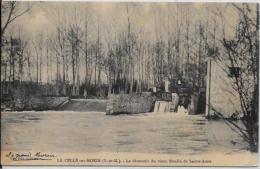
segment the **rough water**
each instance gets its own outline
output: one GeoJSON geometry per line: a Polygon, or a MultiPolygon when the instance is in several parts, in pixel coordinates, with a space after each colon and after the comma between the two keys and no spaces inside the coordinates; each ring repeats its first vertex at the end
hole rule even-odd
{"type": "MultiPolygon", "coordinates": [[[[176,114],[172,113],[150,113],[131,115],[106,116],[104,112],[70,112],[58,111],[54,112],[48,111],[43,112],[6,112],[2,113],[2,149],[8,151],[37,151],[37,149],[54,152],[79,152],[89,153],[96,152],[126,152],[149,153],[184,154],[196,154],[208,151],[212,145],[219,147],[222,141],[224,146],[229,142],[225,137],[229,138],[230,134],[222,135],[223,138],[215,141],[220,143],[214,145],[214,140],[215,135],[209,134],[209,123],[202,115],[194,115],[192,116],[181,113],[176,114]]],[[[214,127],[222,126],[222,130],[226,130],[222,124],[218,125],[214,124],[214,127]]]]}

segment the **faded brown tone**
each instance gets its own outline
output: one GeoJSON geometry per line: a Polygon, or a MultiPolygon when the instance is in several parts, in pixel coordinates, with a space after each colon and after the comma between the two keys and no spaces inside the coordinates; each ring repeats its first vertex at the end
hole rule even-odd
{"type": "Polygon", "coordinates": [[[75,165],[177,166],[257,166],[258,148],[258,111],[259,27],[259,3],[193,3],[95,2],[7,2],[1,2],[2,11],[1,42],[1,135],[1,155],[3,163],[9,165],[75,165]],[[104,113],[111,108],[117,113],[104,113]],[[142,100],[145,93],[150,96],[142,100]],[[159,111],[149,112],[154,110],[157,105],[159,111]]]}

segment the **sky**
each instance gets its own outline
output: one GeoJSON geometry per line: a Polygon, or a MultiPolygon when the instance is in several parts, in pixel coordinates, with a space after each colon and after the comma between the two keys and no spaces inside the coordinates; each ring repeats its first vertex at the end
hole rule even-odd
{"type": "MultiPolygon", "coordinates": [[[[185,23],[186,16],[191,22],[205,22],[210,15],[213,15],[213,11],[220,9],[223,13],[226,19],[227,25],[235,25],[237,18],[237,13],[231,8],[227,7],[227,4],[203,3],[144,3],[138,2],[134,3],[106,2],[30,2],[33,7],[31,11],[19,18],[16,22],[12,24],[12,28],[9,32],[17,32],[15,29],[19,27],[29,36],[34,36],[40,33],[50,33],[55,31],[56,26],[60,23],[79,23],[83,28],[85,20],[90,20],[89,28],[93,35],[97,34],[97,28],[99,24],[101,36],[107,39],[111,39],[115,32],[127,29],[127,6],[128,6],[131,25],[132,30],[141,34],[147,38],[154,39],[158,34],[163,37],[167,36],[168,19],[171,31],[174,31],[177,21],[177,17],[185,23]]],[[[21,11],[29,3],[27,2],[18,2],[21,11]]]]}

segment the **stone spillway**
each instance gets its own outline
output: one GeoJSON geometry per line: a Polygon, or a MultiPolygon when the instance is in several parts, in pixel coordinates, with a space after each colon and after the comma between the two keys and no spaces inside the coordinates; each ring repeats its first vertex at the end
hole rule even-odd
{"type": "Polygon", "coordinates": [[[105,112],[106,110],[106,105],[107,101],[106,100],[96,99],[70,99],[65,103],[57,108],[57,110],[64,111],[68,111],[85,112],[105,112]]]}

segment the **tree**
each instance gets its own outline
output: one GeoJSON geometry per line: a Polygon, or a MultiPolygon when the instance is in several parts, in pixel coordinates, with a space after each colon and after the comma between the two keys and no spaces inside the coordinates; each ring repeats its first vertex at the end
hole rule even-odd
{"type": "Polygon", "coordinates": [[[36,82],[39,83],[39,82],[42,83],[42,65],[43,46],[44,43],[43,38],[43,34],[39,34],[36,38],[34,42],[33,41],[33,46],[35,51],[36,57],[36,74],[37,72],[36,78],[36,82]]]}
{"type": "Polygon", "coordinates": [[[90,65],[90,58],[89,53],[90,55],[89,46],[89,34],[88,30],[89,18],[90,17],[86,16],[85,23],[85,37],[84,41],[85,45],[83,51],[84,49],[85,65],[85,82],[84,95],[87,96],[87,92],[88,84],[89,84],[88,82],[90,78],[90,74],[88,73],[90,73],[89,69],[90,65]]]}
{"type": "MultiPolygon", "coordinates": [[[[28,4],[28,5],[25,9],[19,10],[19,2],[13,1],[1,1],[1,15],[2,20],[1,27],[1,34],[2,40],[3,40],[5,33],[5,32],[11,23],[15,21],[15,20],[31,10],[32,6],[28,4]]],[[[1,40],[1,45],[3,45],[2,42],[1,40]]]]}
{"type": "Polygon", "coordinates": [[[222,43],[224,47],[227,54],[227,58],[230,63],[230,67],[229,67],[231,75],[234,79],[233,83],[235,89],[239,95],[239,97],[243,115],[243,119],[242,120],[246,128],[247,136],[246,140],[249,142],[251,151],[257,151],[258,147],[258,80],[259,40],[259,4],[256,5],[256,20],[250,17],[254,10],[250,9],[249,4],[244,4],[240,6],[232,4],[234,8],[238,10],[239,16],[239,21],[236,27],[236,33],[234,38],[227,39],[229,38],[224,37],[222,43]],[[232,70],[235,70],[235,73],[232,74],[232,70]]]}
{"type": "Polygon", "coordinates": [[[70,28],[68,33],[67,36],[71,49],[71,55],[72,67],[73,85],[73,95],[78,95],[79,93],[79,58],[79,48],[81,44],[81,40],[80,37],[81,31],[79,26],[77,25],[72,25],[70,28]]]}
{"type": "Polygon", "coordinates": [[[24,68],[25,56],[25,52],[28,44],[28,40],[24,39],[22,39],[20,30],[19,32],[19,36],[18,38],[20,43],[17,45],[20,45],[19,48],[21,50],[17,51],[18,61],[18,79],[20,82],[24,80],[24,68]]]}

